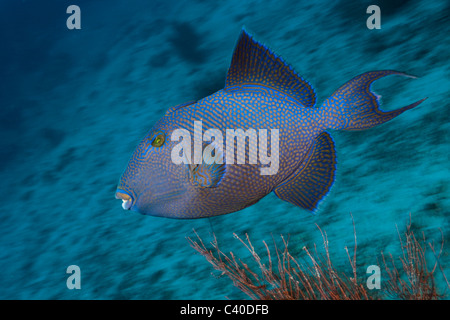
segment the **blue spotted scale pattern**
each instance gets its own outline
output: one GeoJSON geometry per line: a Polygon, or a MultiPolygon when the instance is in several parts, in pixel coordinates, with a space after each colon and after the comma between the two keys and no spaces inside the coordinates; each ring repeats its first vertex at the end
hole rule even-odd
{"type": "Polygon", "coordinates": [[[422,100],[403,108],[386,112],[380,111],[378,98],[370,89],[372,83],[379,78],[390,75],[408,75],[392,70],[368,72],[354,78],[341,87],[319,107],[315,107],[316,97],[313,87],[298,75],[284,60],[243,30],[237,43],[223,89],[198,101],[193,101],[170,108],[137,147],[119,181],[116,197],[130,202],[130,209],[144,214],[172,218],[202,218],[235,212],[252,205],[272,191],[281,199],[313,213],[332,187],[334,181],[336,165],[335,145],[327,129],[342,130],[363,130],[385,122],[418,105],[422,100]],[[202,133],[209,129],[218,129],[223,135],[223,146],[214,146],[215,151],[225,155],[228,148],[234,147],[234,159],[237,159],[237,139],[228,147],[226,142],[226,129],[267,130],[268,153],[272,156],[271,131],[277,129],[279,133],[279,156],[278,171],[271,175],[261,175],[260,169],[264,166],[258,157],[256,163],[250,163],[249,153],[258,151],[258,144],[248,138],[245,148],[245,164],[232,163],[225,159],[223,163],[176,164],[172,161],[171,152],[180,141],[171,141],[171,134],[177,129],[185,129],[194,138],[194,121],[202,121],[202,133]],[[152,144],[157,134],[165,134],[165,143],[157,148],[152,144]]]}

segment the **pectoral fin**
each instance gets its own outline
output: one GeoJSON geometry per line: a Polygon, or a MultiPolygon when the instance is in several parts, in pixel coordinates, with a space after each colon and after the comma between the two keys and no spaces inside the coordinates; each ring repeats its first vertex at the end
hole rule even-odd
{"type": "Polygon", "coordinates": [[[286,180],[276,188],[274,189],[274,193],[281,199],[313,212],[317,209],[319,202],[326,196],[334,182],[335,175],[336,161],[334,143],[330,135],[324,131],[316,140],[310,150],[303,164],[286,180]]]}
{"type": "Polygon", "coordinates": [[[217,187],[220,183],[224,175],[226,170],[226,166],[223,162],[223,151],[221,147],[213,141],[213,142],[209,144],[204,146],[203,151],[203,159],[201,164],[190,164],[186,165],[188,178],[194,186],[203,187],[201,188],[210,187],[217,187]],[[214,153],[214,156],[211,154],[214,153]]]}

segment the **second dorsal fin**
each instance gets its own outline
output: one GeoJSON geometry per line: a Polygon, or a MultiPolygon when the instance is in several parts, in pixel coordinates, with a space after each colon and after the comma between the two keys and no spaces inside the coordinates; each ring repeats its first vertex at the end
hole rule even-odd
{"type": "Polygon", "coordinates": [[[232,61],[227,75],[225,89],[228,89],[237,86],[247,84],[258,84],[268,86],[286,93],[306,107],[314,107],[316,100],[316,96],[314,90],[310,84],[299,76],[292,67],[287,64],[281,57],[272,52],[269,48],[253,39],[252,36],[243,29],[233,54],[232,61]]]}

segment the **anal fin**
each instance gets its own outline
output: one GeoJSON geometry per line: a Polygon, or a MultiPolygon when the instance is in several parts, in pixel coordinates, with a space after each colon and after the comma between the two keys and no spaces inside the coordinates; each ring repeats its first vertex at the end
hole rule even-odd
{"type": "Polygon", "coordinates": [[[316,139],[308,154],[304,163],[284,182],[274,189],[274,193],[281,199],[313,212],[317,209],[319,202],[326,196],[334,182],[336,165],[336,158],[333,139],[326,131],[316,139]]]}

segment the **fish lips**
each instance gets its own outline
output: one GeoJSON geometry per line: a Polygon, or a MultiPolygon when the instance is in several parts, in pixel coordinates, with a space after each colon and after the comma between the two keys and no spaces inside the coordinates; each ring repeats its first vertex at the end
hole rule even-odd
{"type": "Polygon", "coordinates": [[[114,198],[122,200],[122,208],[127,211],[130,210],[146,215],[157,215],[149,212],[153,212],[150,210],[143,210],[138,206],[139,198],[140,197],[134,197],[127,192],[123,190],[119,189],[118,188],[114,198]]]}
{"type": "Polygon", "coordinates": [[[122,208],[125,210],[130,210],[134,202],[133,197],[126,192],[122,190],[118,189],[115,195],[116,200],[117,199],[121,199],[122,201],[122,208]]]}

